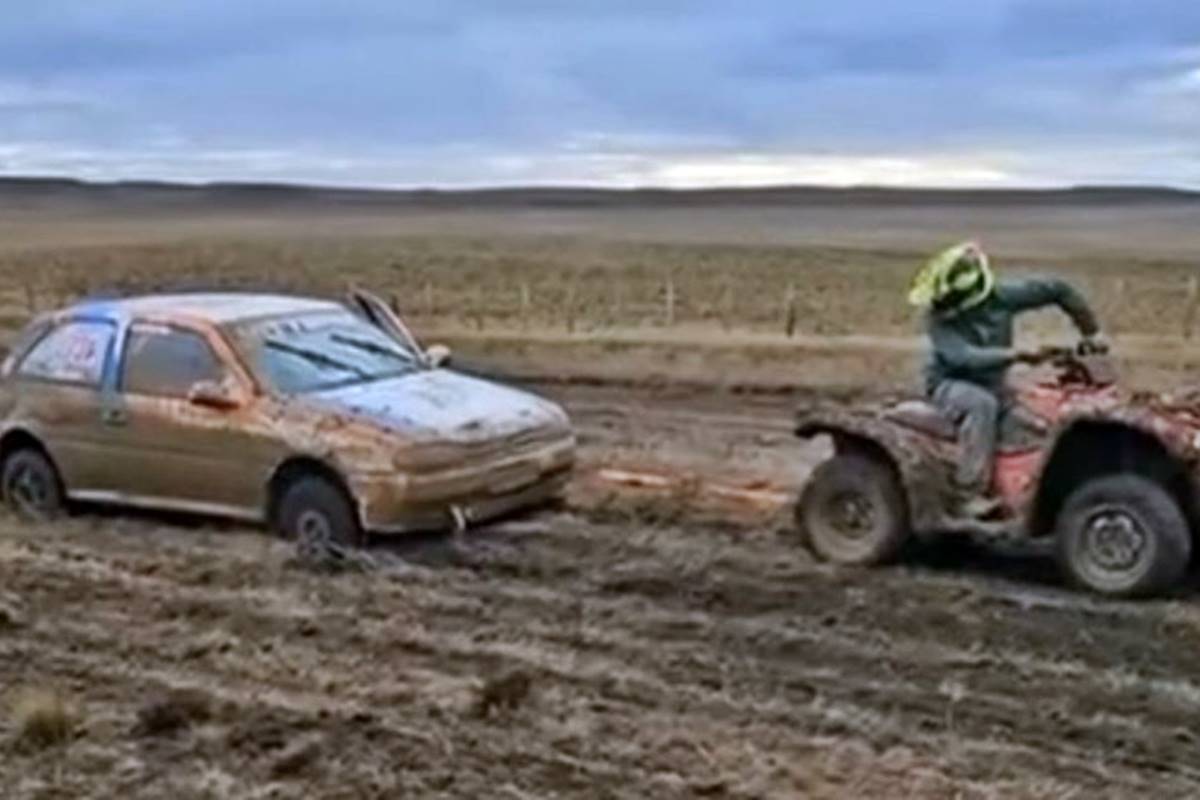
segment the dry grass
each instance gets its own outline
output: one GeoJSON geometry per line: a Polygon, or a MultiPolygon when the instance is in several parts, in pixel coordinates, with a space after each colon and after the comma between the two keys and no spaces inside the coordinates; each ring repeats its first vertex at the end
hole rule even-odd
{"type": "Polygon", "coordinates": [[[19,604],[14,600],[0,594],[0,633],[22,627],[26,624],[26,618],[19,604]]]}
{"type": "Polygon", "coordinates": [[[214,713],[212,696],[200,689],[173,689],[153,698],[139,709],[136,723],[133,730],[135,736],[142,737],[170,736],[189,729],[192,725],[206,722],[212,719],[214,713]]]}
{"type": "MultiPolygon", "coordinates": [[[[673,322],[706,325],[716,331],[783,332],[789,312],[787,297],[794,291],[795,331],[812,336],[859,334],[886,336],[911,335],[917,327],[903,299],[907,281],[925,253],[919,250],[880,251],[833,247],[620,242],[545,236],[483,239],[447,236],[279,241],[241,241],[214,237],[205,241],[40,250],[0,255],[0,280],[9,290],[8,318],[22,313],[30,300],[41,307],[91,293],[197,287],[269,288],[335,295],[353,281],[395,296],[406,313],[428,325],[455,325],[471,330],[547,330],[582,332],[599,329],[657,329],[667,324],[666,292],[669,281],[675,298],[673,322]]],[[[1196,264],[1188,261],[1077,260],[1050,253],[1036,271],[1051,271],[1077,283],[1093,298],[1111,327],[1124,333],[1174,335],[1181,331],[1187,311],[1183,296],[1196,264]]]]}
{"type": "Polygon", "coordinates": [[[65,745],[73,738],[79,719],[76,711],[60,693],[51,689],[29,688],[18,691],[12,702],[11,713],[12,724],[16,732],[16,742],[18,746],[36,749],[43,749],[65,745]]]}
{"type": "Polygon", "coordinates": [[[478,686],[473,706],[474,711],[480,718],[486,718],[497,712],[513,711],[528,700],[533,686],[533,678],[526,670],[517,668],[489,678],[478,686]]]}
{"type": "Polygon", "coordinates": [[[908,336],[916,327],[902,296],[911,273],[933,246],[969,235],[980,235],[995,248],[998,264],[1014,273],[1052,271],[1080,284],[1095,300],[1111,327],[1125,334],[1178,335],[1187,309],[1181,293],[1196,269],[1200,238],[1195,232],[1193,208],[1131,206],[1064,209],[841,208],[837,209],[706,208],[694,209],[397,212],[391,215],[288,214],[266,210],[238,217],[206,216],[139,219],[73,215],[10,217],[13,230],[0,247],[0,290],[9,289],[8,316],[19,316],[28,304],[27,285],[39,305],[106,289],[129,290],[188,285],[262,287],[335,294],[353,280],[396,295],[405,311],[428,325],[456,325],[470,329],[653,329],[665,323],[665,287],[670,280],[676,293],[675,321],[746,331],[782,332],[788,287],[795,289],[797,331],[814,336],[854,334],[908,336]]]}
{"type": "MultiPolygon", "coordinates": [[[[1200,360],[1182,333],[1195,308],[1187,293],[1200,250],[1192,208],[1130,206],[1052,209],[855,208],[821,209],[742,208],[399,212],[392,214],[249,212],[238,218],[220,214],[139,218],[72,214],[0,215],[0,227],[11,234],[0,243],[0,338],[18,328],[32,312],[87,295],[196,287],[262,288],[337,296],[352,282],[391,296],[422,333],[451,341],[467,356],[497,357],[503,369],[559,374],[587,368],[600,376],[659,375],[664,381],[716,378],[719,382],[898,385],[910,382],[917,369],[920,324],[903,300],[910,274],[932,247],[969,234],[981,235],[1009,274],[1054,273],[1082,287],[1128,353],[1138,381],[1156,386],[1174,383],[1200,360]],[[794,319],[794,338],[783,337],[787,320],[794,319]],[[675,301],[669,313],[666,304],[668,283],[675,301]]],[[[1063,319],[1045,313],[1029,320],[1024,332],[1046,340],[1067,333],[1063,319]]]]}

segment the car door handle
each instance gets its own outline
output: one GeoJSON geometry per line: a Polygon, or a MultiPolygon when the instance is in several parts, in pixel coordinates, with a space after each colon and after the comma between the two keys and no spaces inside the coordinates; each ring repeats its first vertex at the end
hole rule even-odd
{"type": "Polygon", "coordinates": [[[102,410],[101,415],[101,420],[105,425],[114,426],[122,426],[128,423],[128,414],[124,409],[116,408],[107,408],[102,410]]]}

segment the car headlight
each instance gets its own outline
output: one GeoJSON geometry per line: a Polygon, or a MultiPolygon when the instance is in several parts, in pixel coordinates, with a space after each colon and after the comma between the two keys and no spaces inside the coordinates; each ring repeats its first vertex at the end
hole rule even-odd
{"type": "Polygon", "coordinates": [[[452,445],[437,443],[432,443],[419,446],[400,448],[393,453],[392,462],[394,467],[399,470],[418,469],[434,469],[453,465],[462,461],[463,453],[461,449],[452,445]]]}

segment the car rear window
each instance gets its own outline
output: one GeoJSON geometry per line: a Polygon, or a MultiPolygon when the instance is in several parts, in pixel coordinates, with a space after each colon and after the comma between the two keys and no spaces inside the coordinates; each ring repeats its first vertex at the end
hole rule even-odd
{"type": "Polygon", "coordinates": [[[221,363],[204,337],[194,332],[159,326],[134,325],[128,334],[121,380],[121,391],[132,394],[185,398],[195,384],[204,381],[220,382],[225,376],[221,363]]]}
{"type": "Polygon", "coordinates": [[[77,320],[64,323],[48,333],[34,345],[17,370],[20,376],[49,381],[98,386],[101,380],[105,361],[114,333],[114,327],[111,323],[97,320],[77,320]]]}

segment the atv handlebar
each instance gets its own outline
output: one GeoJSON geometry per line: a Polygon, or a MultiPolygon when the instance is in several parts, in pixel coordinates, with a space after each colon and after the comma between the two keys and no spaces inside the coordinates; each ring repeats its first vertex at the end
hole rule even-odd
{"type": "Polygon", "coordinates": [[[1109,348],[1103,340],[1085,339],[1074,347],[1068,347],[1055,345],[1045,346],[1019,357],[1020,362],[1032,365],[1046,365],[1055,367],[1060,372],[1059,379],[1062,383],[1092,385],[1104,385],[1113,382],[1113,373],[1111,364],[1108,360],[1109,348]]]}
{"type": "Polygon", "coordinates": [[[1058,345],[1049,345],[1043,346],[1034,351],[1025,352],[1018,355],[1018,361],[1034,365],[1049,364],[1062,367],[1069,367],[1080,366],[1081,360],[1092,357],[1109,355],[1109,346],[1101,340],[1083,339],[1074,347],[1070,347],[1058,345]]]}

